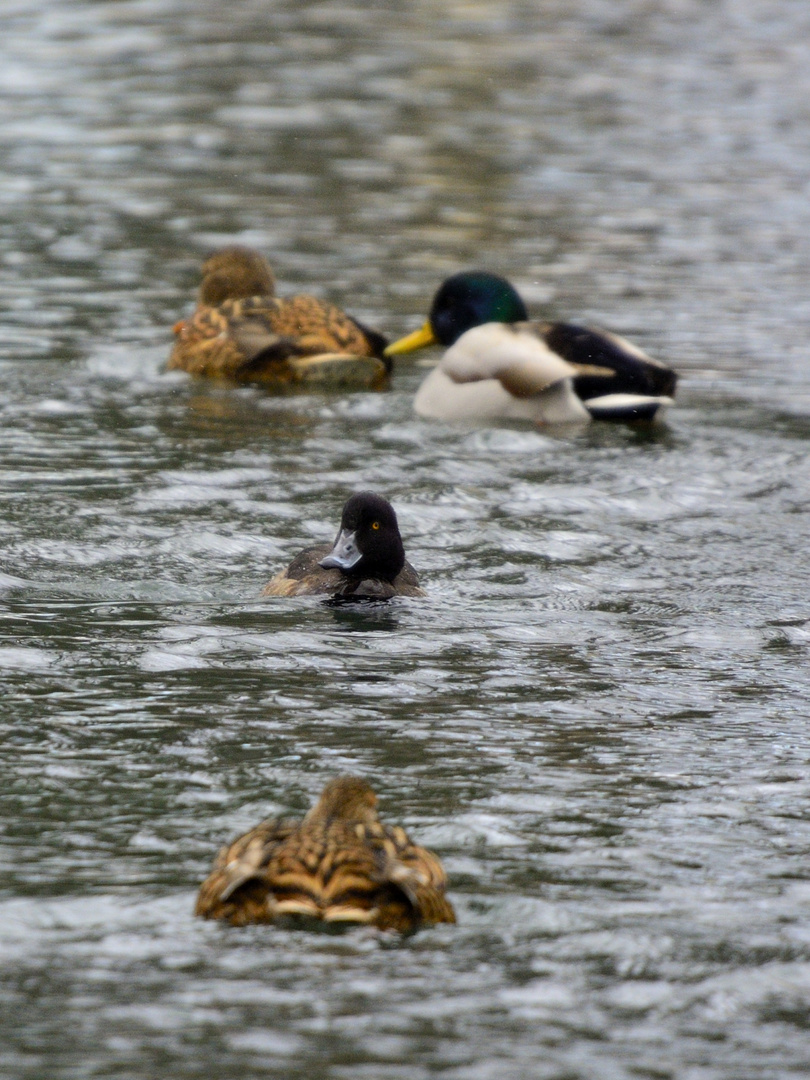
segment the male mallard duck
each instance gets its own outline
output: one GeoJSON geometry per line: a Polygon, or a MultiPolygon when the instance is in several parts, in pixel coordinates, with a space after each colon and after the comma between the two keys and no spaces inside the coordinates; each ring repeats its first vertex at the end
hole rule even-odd
{"type": "Polygon", "coordinates": [[[179,322],[174,329],[176,337],[167,368],[184,370],[193,375],[262,384],[281,389],[300,385],[379,389],[386,385],[391,364],[382,355],[386,342],[383,336],[368,329],[333,305],[305,294],[283,299],[274,297],[275,283],[271,269],[263,256],[249,249],[233,245],[216,253],[204,261],[197,308],[190,319],[179,322]]]}
{"type": "Polygon", "coordinates": [[[424,596],[416,571],[406,560],[395,511],[387,500],[369,491],[353,494],[344,505],[338,534],[334,543],[309,548],[299,554],[286,569],[275,576],[263,590],[263,595],[282,596],[327,594],[344,599],[388,599],[394,596],[424,596]]]}
{"type": "Polygon", "coordinates": [[[414,405],[419,414],[442,419],[528,419],[540,423],[564,423],[594,419],[617,420],[651,419],[662,405],[671,403],[676,383],[675,373],[625,340],[610,333],[562,323],[529,322],[524,302],[509,281],[488,272],[463,272],[448,278],[436,293],[428,319],[423,328],[391,344],[384,352],[387,357],[409,352],[426,345],[440,343],[448,347],[443,358],[418,389],[414,405]]]}
{"type": "Polygon", "coordinates": [[[283,915],[303,916],[329,923],[361,923],[406,932],[431,923],[455,923],[455,912],[445,895],[446,875],[437,856],[412,842],[402,828],[381,824],[376,811],[377,798],[369,785],[359,777],[345,776],[329,781],[317,803],[302,820],[278,819],[265,821],[220,850],[212,870],[200,889],[194,914],[239,925],[270,922],[283,915]]]}

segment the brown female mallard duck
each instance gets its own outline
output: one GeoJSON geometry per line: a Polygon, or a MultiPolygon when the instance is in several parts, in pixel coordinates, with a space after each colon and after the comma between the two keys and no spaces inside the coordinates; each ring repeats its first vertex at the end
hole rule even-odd
{"type": "Polygon", "coordinates": [[[276,819],[264,822],[221,849],[196,901],[195,915],[240,925],[271,922],[282,915],[302,916],[328,923],[361,923],[407,933],[429,923],[455,923],[455,911],[445,896],[446,875],[437,856],[412,842],[403,829],[379,822],[374,791],[361,777],[345,776],[329,781],[317,803],[302,820],[276,819]]]}
{"type": "Polygon", "coordinates": [[[247,248],[232,246],[215,253],[203,263],[198,305],[192,317],[175,325],[175,341],[167,367],[199,376],[268,385],[278,389],[317,386],[378,389],[386,386],[391,363],[382,357],[386,342],[383,336],[363,326],[335,306],[307,294],[281,299],[274,296],[275,282],[270,266],[260,254],[247,248]]]}
{"type": "Polygon", "coordinates": [[[396,596],[424,596],[417,573],[406,559],[395,511],[387,500],[371,492],[360,492],[350,497],[344,506],[337,538],[333,545],[326,544],[304,549],[287,568],[276,575],[263,590],[263,596],[328,595],[345,600],[386,600],[396,596]]]}

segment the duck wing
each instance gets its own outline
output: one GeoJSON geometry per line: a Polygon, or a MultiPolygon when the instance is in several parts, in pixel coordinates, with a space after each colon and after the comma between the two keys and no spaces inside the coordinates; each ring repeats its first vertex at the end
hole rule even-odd
{"type": "Polygon", "coordinates": [[[422,923],[456,923],[455,912],[445,894],[447,883],[446,874],[438,857],[428,850],[412,842],[401,827],[381,826],[385,835],[384,848],[385,857],[381,873],[382,878],[391,885],[401,890],[409,900],[416,918],[422,923]]]}
{"type": "Polygon", "coordinates": [[[576,369],[549,346],[534,324],[522,321],[521,323],[490,323],[475,327],[465,333],[448,349],[438,368],[455,383],[466,383],[495,378],[513,398],[528,398],[542,393],[559,381],[576,375],[576,369]]]}
{"type": "Polygon", "coordinates": [[[265,353],[269,361],[282,361],[292,353],[291,343],[274,326],[280,301],[270,297],[250,297],[234,300],[227,300],[218,306],[200,306],[188,320],[181,321],[175,328],[175,340],[167,368],[182,370],[198,376],[238,380],[252,373],[265,353]]]}
{"type": "Polygon", "coordinates": [[[332,594],[340,587],[344,580],[343,576],[338,569],[320,567],[320,563],[332,550],[332,544],[323,544],[308,548],[298,554],[286,568],[275,575],[262,591],[263,596],[286,596],[332,594]]]}
{"type": "Polygon", "coordinates": [[[307,294],[300,294],[291,297],[278,300],[273,312],[272,329],[278,334],[296,340],[301,350],[300,355],[313,355],[335,353],[382,358],[381,353],[387,342],[383,336],[368,329],[334,305],[307,294]]]}
{"type": "Polygon", "coordinates": [[[273,916],[267,910],[267,890],[263,883],[266,868],[277,848],[294,834],[301,822],[293,819],[271,819],[260,824],[221,849],[216,858],[210,874],[201,885],[195,908],[195,915],[215,919],[223,919],[237,925],[270,920],[273,916]]]}
{"type": "Polygon", "coordinates": [[[538,332],[551,350],[577,369],[573,382],[576,393],[585,402],[607,395],[622,394],[672,398],[675,392],[677,377],[675,372],[628,341],[610,332],[599,329],[590,329],[563,323],[537,324],[538,332]]]}

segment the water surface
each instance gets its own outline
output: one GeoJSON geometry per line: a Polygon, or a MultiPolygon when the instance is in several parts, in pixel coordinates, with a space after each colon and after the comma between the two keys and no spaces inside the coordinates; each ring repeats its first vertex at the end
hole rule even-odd
{"type": "Polygon", "coordinates": [[[768,1080],[807,1075],[810,989],[807,561],[809,404],[808,11],[776,0],[519,3],[324,4],[48,1],[38,7],[7,2],[0,51],[1,480],[0,1072],[14,1078],[273,1076],[347,1078],[768,1080]],[[234,238],[270,255],[283,293],[311,289],[394,336],[417,326],[442,275],[475,264],[510,275],[538,314],[592,321],[624,333],[682,373],[678,406],[659,429],[455,428],[415,418],[410,401],[426,369],[404,359],[387,395],[277,398],[164,374],[172,324],[189,310],[200,256],[234,238]],[[357,770],[379,790],[382,812],[443,856],[460,922],[398,941],[361,928],[336,937],[258,927],[237,931],[192,920],[194,892],[219,844],[269,813],[303,812],[331,775],[357,770]],[[307,542],[332,539],[345,495],[362,486],[383,492],[396,504],[409,557],[422,573],[431,598],[358,609],[258,597],[263,583],[307,542]]]}

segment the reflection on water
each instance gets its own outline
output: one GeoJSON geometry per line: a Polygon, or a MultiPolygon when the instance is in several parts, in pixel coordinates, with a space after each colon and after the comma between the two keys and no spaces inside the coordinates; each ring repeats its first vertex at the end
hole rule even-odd
{"type": "Polygon", "coordinates": [[[0,282],[3,288],[0,565],[0,961],[0,1071],[18,1077],[263,1075],[394,1078],[803,1076],[807,1071],[808,623],[806,600],[808,387],[807,12],[799,5],[663,0],[420,4],[245,2],[226,11],[209,3],[25,3],[6,3],[0,55],[0,282]],[[201,253],[235,239],[269,255],[284,293],[311,289],[394,336],[416,326],[445,274],[475,264],[511,276],[535,313],[605,324],[682,372],[678,406],[662,428],[454,428],[417,419],[410,404],[425,369],[403,360],[386,395],[274,398],[163,374],[174,322],[191,308],[201,253]],[[193,895],[218,845],[267,814],[304,812],[328,777],[357,770],[379,791],[383,816],[398,820],[446,862],[460,922],[399,942],[360,928],[336,937],[257,927],[238,932],[192,920],[193,895]],[[368,607],[258,598],[263,584],[303,546],[330,539],[347,493],[376,488],[395,503],[407,551],[430,596],[368,607]]]}

